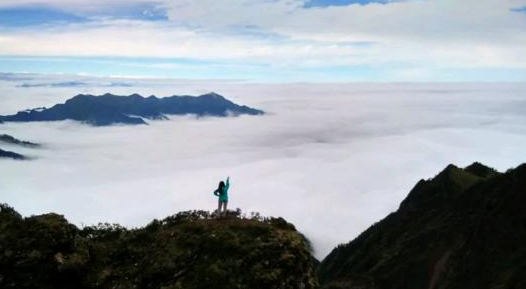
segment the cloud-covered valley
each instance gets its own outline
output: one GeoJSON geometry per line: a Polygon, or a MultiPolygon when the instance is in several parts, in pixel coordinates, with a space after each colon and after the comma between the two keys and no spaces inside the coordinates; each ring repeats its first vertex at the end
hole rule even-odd
{"type": "Polygon", "coordinates": [[[216,201],[212,194],[219,180],[230,176],[232,181],[230,207],[284,217],[293,223],[313,241],[317,257],[324,257],[335,245],[348,241],[396,208],[418,179],[432,177],[450,163],[465,167],[476,160],[503,171],[526,160],[526,118],[524,114],[526,85],[522,84],[260,84],[237,81],[185,81],[154,79],[134,79],[25,75],[4,75],[0,83],[0,114],[11,114],[23,109],[54,105],[80,93],[102,93],[155,95],[194,94],[215,91],[238,103],[265,110],[266,115],[223,118],[174,117],[166,121],[151,121],[148,126],[93,127],[69,121],[41,123],[7,123],[0,125],[0,133],[44,144],[42,149],[19,148],[1,144],[2,148],[16,151],[34,157],[31,161],[0,160],[0,201],[8,203],[25,215],[56,211],[78,225],[109,221],[131,226],[142,226],[154,218],[159,218],[187,209],[215,209],[216,201]],[[85,83],[81,86],[51,86],[51,83],[85,83]],[[107,83],[128,83],[132,85],[110,87],[107,83]]]}

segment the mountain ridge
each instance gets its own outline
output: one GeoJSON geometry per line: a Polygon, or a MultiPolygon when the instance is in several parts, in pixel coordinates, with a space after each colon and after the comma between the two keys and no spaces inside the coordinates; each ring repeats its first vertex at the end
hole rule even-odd
{"type": "MultiPolygon", "coordinates": [[[[0,135],[0,143],[4,143],[10,145],[19,146],[27,148],[40,148],[42,144],[26,141],[24,141],[16,138],[10,135],[5,134],[1,134],[3,135],[0,135]]],[[[0,158],[6,158],[16,160],[29,160],[30,158],[24,155],[20,154],[16,152],[3,150],[4,149],[0,148],[0,158]]]]}
{"type": "Polygon", "coordinates": [[[160,98],[152,95],[146,98],[136,93],[126,96],[116,95],[109,93],[98,96],[87,94],[79,94],[67,100],[61,104],[57,104],[50,108],[40,108],[21,111],[14,115],[0,116],[0,121],[11,122],[50,121],[63,120],[75,120],[95,126],[104,126],[116,124],[128,124],[135,125],[148,123],[144,119],[157,120],[167,119],[166,115],[178,115],[193,114],[199,116],[210,116],[225,117],[231,115],[235,116],[244,114],[251,115],[262,115],[263,111],[234,103],[219,94],[212,92],[198,96],[178,95],[160,98]]]}
{"type": "Polygon", "coordinates": [[[3,142],[9,144],[15,145],[32,148],[37,148],[42,146],[40,144],[27,141],[24,141],[16,138],[10,135],[5,134],[1,134],[0,137],[0,142],[3,142]]]}
{"type": "Polygon", "coordinates": [[[27,158],[27,157],[21,154],[15,152],[9,151],[4,150],[0,148],[0,158],[5,158],[17,160],[26,160],[27,158]]]}
{"type": "Polygon", "coordinates": [[[318,268],[318,275],[323,289],[405,289],[409,288],[448,289],[475,288],[481,289],[514,288],[526,288],[526,279],[523,273],[526,267],[526,215],[521,205],[526,201],[526,163],[502,174],[477,162],[463,169],[450,165],[432,179],[419,181],[403,201],[398,209],[370,227],[349,243],[339,245],[323,260],[318,268]]]}

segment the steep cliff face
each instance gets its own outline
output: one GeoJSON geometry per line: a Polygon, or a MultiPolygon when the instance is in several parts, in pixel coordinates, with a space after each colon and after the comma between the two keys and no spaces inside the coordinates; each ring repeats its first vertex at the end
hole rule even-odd
{"type": "Polygon", "coordinates": [[[350,243],[339,246],[330,253],[317,269],[323,288],[414,289],[517,288],[526,288],[526,213],[526,164],[502,174],[480,164],[476,163],[463,169],[451,165],[431,180],[420,180],[401,204],[399,209],[371,227],[350,243]]]}
{"type": "Polygon", "coordinates": [[[79,229],[68,223],[61,215],[51,214],[23,218],[10,207],[2,204],[0,214],[0,288],[238,288],[317,288],[310,251],[304,237],[295,230],[294,226],[281,219],[242,218],[235,214],[223,219],[212,218],[207,212],[183,212],[160,221],[155,220],[143,228],[129,230],[119,226],[107,224],[79,229]]]}

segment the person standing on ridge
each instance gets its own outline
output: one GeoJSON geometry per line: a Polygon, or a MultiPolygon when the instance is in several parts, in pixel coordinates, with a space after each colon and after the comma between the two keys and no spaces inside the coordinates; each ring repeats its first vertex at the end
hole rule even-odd
{"type": "Polygon", "coordinates": [[[222,206],[224,215],[226,215],[227,209],[228,197],[229,181],[229,177],[227,177],[226,184],[224,183],[226,182],[220,181],[220,182],[217,189],[214,191],[214,195],[219,197],[218,200],[218,209],[217,211],[220,216],[222,212],[222,206]]]}

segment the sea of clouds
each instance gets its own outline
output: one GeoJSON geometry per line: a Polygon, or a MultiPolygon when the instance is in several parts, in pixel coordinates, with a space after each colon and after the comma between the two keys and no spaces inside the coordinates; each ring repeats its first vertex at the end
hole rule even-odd
{"type": "Polygon", "coordinates": [[[150,79],[128,79],[20,74],[3,74],[0,78],[0,115],[13,114],[20,110],[60,103],[79,93],[153,94],[160,96],[187,94],[195,95],[215,91],[236,102],[267,111],[266,115],[225,118],[197,118],[190,116],[178,116],[166,121],[150,121],[148,126],[93,127],[70,121],[33,123],[8,123],[0,125],[0,133],[44,144],[43,149],[32,149],[0,144],[0,148],[35,157],[30,161],[0,160],[0,202],[8,203],[24,215],[57,212],[79,226],[105,222],[117,222],[127,226],[143,226],[154,218],[162,218],[182,210],[215,209],[217,200],[212,194],[219,180],[231,176],[230,208],[240,208],[246,212],[257,211],[264,215],[281,216],[291,222],[313,242],[317,258],[323,258],[337,244],[349,241],[375,222],[394,211],[419,179],[432,177],[450,163],[464,167],[477,160],[502,171],[526,161],[526,84],[347,84],[343,83],[327,84],[298,83],[292,84],[259,84],[240,81],[193,81],[150,79]]]}

